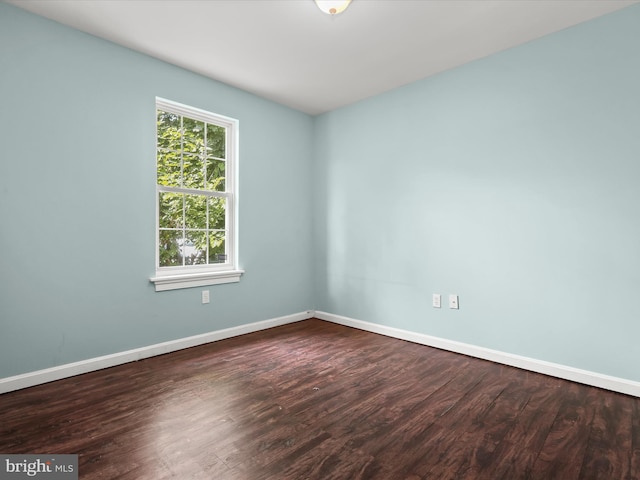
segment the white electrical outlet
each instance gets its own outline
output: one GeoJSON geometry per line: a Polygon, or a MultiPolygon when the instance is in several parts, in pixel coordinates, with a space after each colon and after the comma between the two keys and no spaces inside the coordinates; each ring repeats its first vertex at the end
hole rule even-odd
{"type": "Polygon", "coordinates": [[[206,304],[210,303],[210,301],[209,290],[204,290],[201,292],[201,296],[202,304],[206,304]]]}
{"type": "Polygon", "coordinates": [[[435,308],[441,308],[441,295],[436,293],[437,294],[433,294],[432,299],[432,306],[435,308]]]}
{"type": "Polygon", "coordinates": [[[450,294],[449,297],[449,308],[452,309],[459,309],[459,302],[458,295],[452,294],[450,294]]]}

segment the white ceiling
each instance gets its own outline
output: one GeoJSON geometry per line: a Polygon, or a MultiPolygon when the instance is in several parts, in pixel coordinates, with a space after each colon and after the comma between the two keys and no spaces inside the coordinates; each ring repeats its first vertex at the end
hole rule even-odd
{"type": "Polygon", "coordinates": [[[640,0],[354,0],[345,13],[332,17],[319,11],[311,0],[5,0],[29,11],[237,87],[310,114],[326,112],[471,61],[628,6],[640,0]]]}

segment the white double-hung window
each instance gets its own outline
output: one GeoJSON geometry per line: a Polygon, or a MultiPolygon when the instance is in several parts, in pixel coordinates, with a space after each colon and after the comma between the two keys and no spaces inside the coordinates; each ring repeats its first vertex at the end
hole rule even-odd
{"type": "Polygon", "coordinates": [[[234,282],[238,281],[243,272],[238,267],[237,236],[237,187],[238,121],[164,99],[156,98],[156,105],[156,210],[156,275],[151,278],[157,291],[234,282]]]}

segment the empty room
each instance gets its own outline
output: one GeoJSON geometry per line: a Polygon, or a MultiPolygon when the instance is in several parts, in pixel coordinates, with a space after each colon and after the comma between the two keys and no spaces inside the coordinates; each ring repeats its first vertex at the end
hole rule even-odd
{"type": "Polygon", "coordinates": [[[0,21],[0,479],[333,479],[640,480],[640,269],[640,2],[636,0],[127,0],[1,0],[0,21]]]}

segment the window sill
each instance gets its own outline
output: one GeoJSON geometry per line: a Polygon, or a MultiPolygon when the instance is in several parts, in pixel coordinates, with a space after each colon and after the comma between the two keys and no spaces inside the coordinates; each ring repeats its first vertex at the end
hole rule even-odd
{"type": "Polygon", "coordinates": [[[204,286],[229,283],[239,282],[241,276],[245,270],[229,270],[227,271],[192,273],[184,274],[166,275],[151,277],[150,281],[155,284],[155,292],[204,286]]]}

